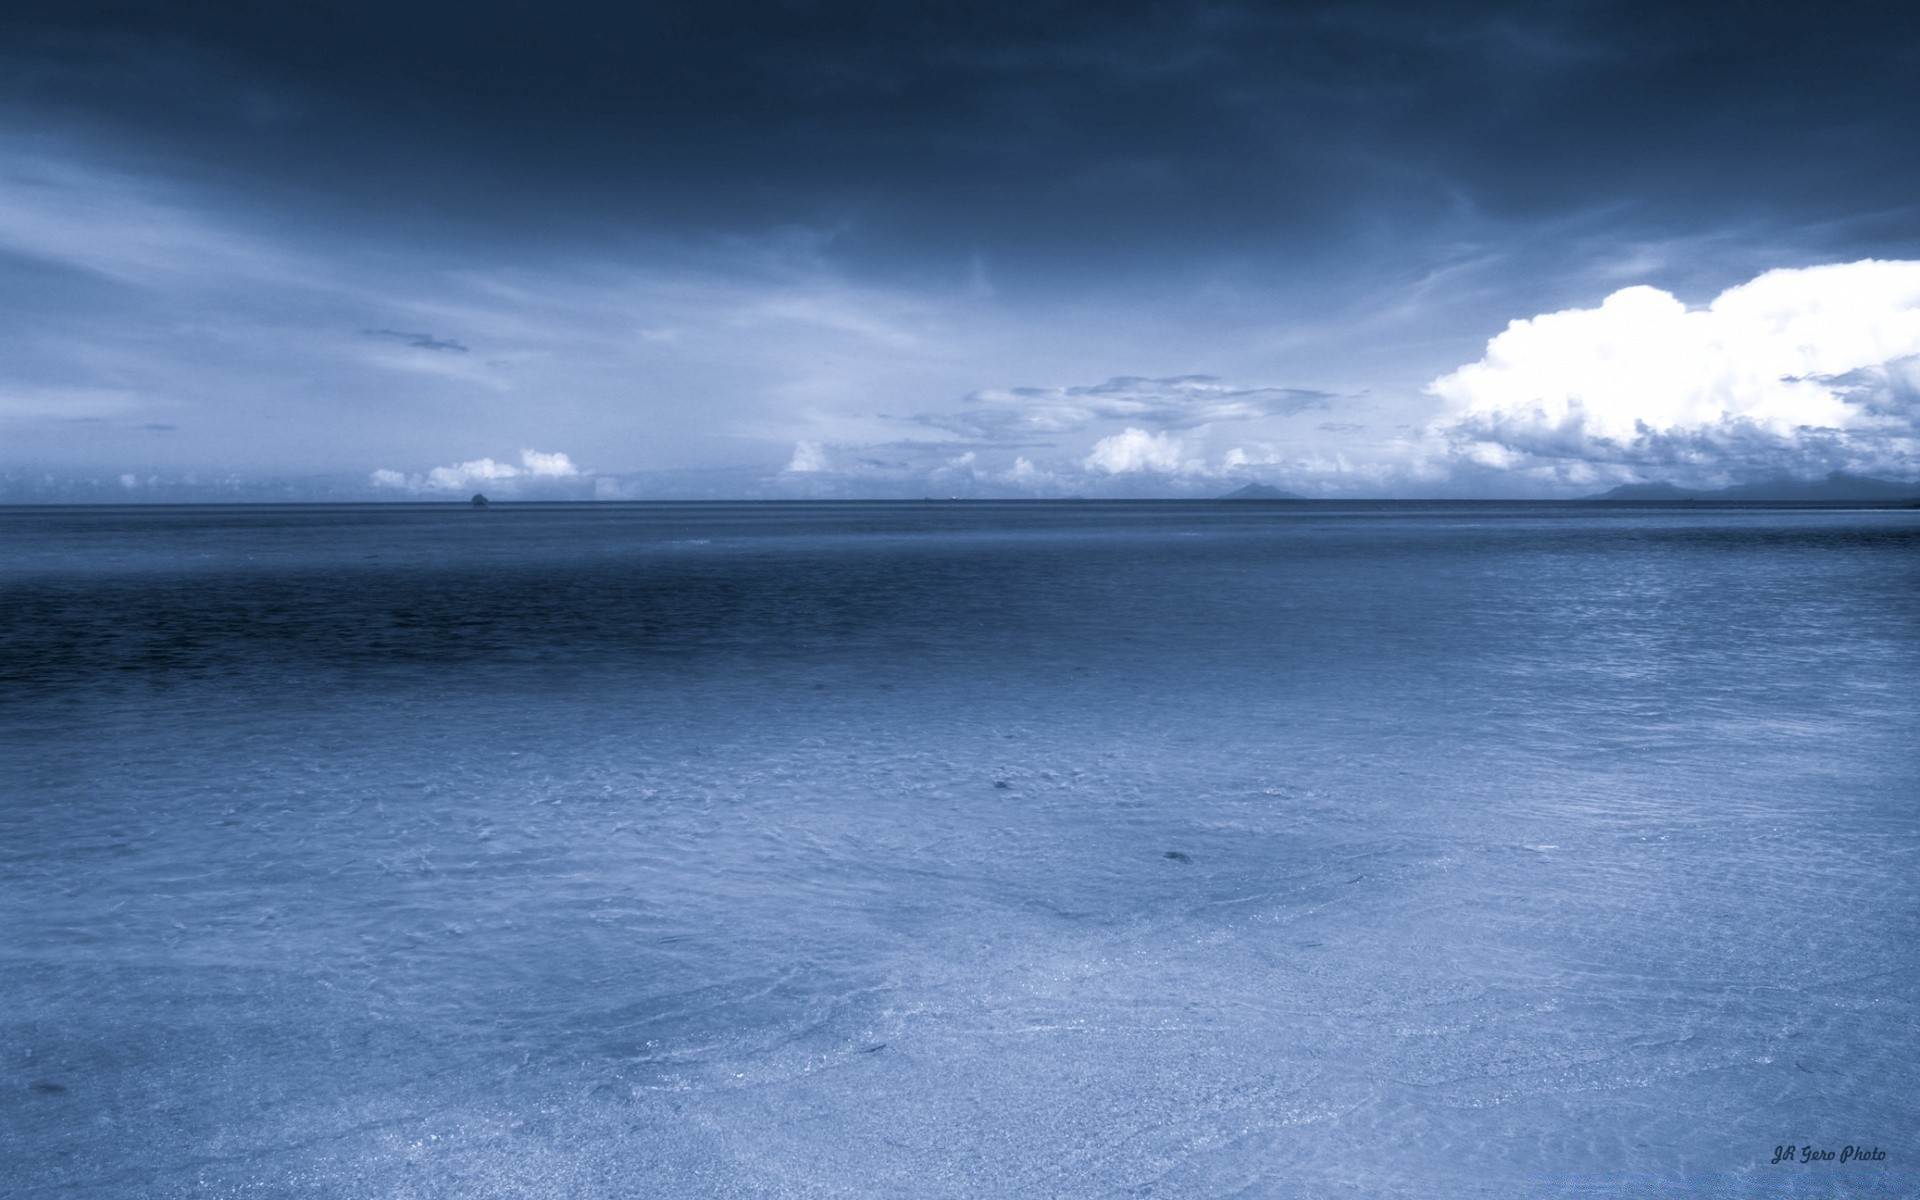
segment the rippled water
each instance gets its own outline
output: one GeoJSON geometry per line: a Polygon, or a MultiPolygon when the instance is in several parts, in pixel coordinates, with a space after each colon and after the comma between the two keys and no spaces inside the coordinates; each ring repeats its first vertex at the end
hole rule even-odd
{"type": "Polygon", "coordinates": [[[1528,1197],[1580,1175],[1652,1175],[1663,1195],[1883,1195],[1920,1169],[1920,807],[1920,512],[1100,503],[2,510],[0,519],[0,1187],[10,1195],[130,1197],[1046,1196],[1528,1197]],[[1876,1164],[1770,1165],[1784,1142],[1883,1149],[1876,1164]]]}

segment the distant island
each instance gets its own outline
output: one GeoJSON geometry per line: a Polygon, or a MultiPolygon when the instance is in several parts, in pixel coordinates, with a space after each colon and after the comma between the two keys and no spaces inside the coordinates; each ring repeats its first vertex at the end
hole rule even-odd
{"type": "Polygon", "coordinates": [[[1221,500],[1236,501],[1306,501],[1307,497],[1264,484],[1252,483],[1220,497],[1221,500]]]}
{"type": "Polygon", "coordinates": [[[1737,485],[1717,490],[1686,489],[1666,482],[1621,485],[1601,494],[1582,498],[1589,501],[1653,503],[1715,502],[1722,503],[1844,503],[1848,502],[1895,503],[1920,501],[1920,483],[1897,482],[1836,472],[1820,480],[1777,479],[1770,481],[1737,485]]]}

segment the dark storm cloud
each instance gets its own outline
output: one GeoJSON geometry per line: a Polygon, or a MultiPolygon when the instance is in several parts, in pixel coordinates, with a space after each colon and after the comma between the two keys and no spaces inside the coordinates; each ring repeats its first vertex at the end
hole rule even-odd
{"type": "MultiPolygon", "coordinates": [[[[1439,220],[1462,204],[1506,217],[1627,203],[1651,226],[1680,212],[1840,218],[1909,205],[1916,164],[1915,16],[1902,6],[1114,3],[897,4],[144,3],[26,0],[3,17],[11,101],[68,119],[116,126],[218,172],[270,180],[290,197],[344,195],[403,221],[557,237],[643,225],[723,231],[786,222],[840,227],[847,250],[891,259],[982,250],[1042,259],[1049,269],[1265,245],[1312,257],[1330,236],[1439,220]]],[[[1865,240],[1908,237],[1895,226],[1860,231],[1865,240]]]]}

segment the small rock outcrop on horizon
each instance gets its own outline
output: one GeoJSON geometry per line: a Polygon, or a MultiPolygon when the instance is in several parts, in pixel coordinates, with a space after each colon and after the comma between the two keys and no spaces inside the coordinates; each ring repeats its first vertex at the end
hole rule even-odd
{"type": "Polygon", "coordinates": [[[1698,502],[1798,503],[1845,502],[1896,503],[1920,500],[1920,482],[1897,482],[1836,472],[1820,480],[1778,479],[1766,482],[1743,484],[1711,491],[1681,488],[1668,482],[1622,485],[1584,500],[1651,503],[1698,502]]]}
{"type": "Polygon", "coordinates": [[[1221,500],[1240,501],[1254,500],[1263,501],[1305,501],[1307,497],[1266,484],[1252,483],[1220,497],[1221,500]]]}
{"type": "Polygon", "coordinates": [[[470,502],[472,507],[479,509],[483,509],[489,507],[489,500],[482,494],[476,493],[472,498],[470,502]]]}

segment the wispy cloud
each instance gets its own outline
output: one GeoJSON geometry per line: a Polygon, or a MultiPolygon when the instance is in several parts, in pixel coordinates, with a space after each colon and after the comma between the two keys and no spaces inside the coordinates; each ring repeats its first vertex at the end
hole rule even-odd
{"type": "Polygon", "coordinates": [[[454,340],[438,338],[428,333],[416,332],[406,332],[388,329],[370,329],[362,331],[365,336],[399,341],[412,348],[464,354],[469,352],[469,347],[454,340]]]}
{"type": "Polygon", "coordinates": [[[167,180],[97,166],[74,154],[60,154],[25,140],[0,140],[0,247],[29,260],[52,263],[131,286],[143,288],[196,289],[242,277],[284,286],[322,286],[325,274],[318,264],[287,253],[267,236],[208,219],[201,208],[206,198],[167,180]]]}
{"type": "Polygon", "coordinates": [[[1103,421],[1131,422],[1165,430],[1188,430],[1215,423],[1243,421],[1325,407],[1336,397],[1328,392],[1293,387],[1236,385],[1211,375],[1188,375],[1158,378],[1118,376],[1097,384],[1048,388],[1026,387],[972,393],[962,409],[921,415],[915,419],[923,425],[974,438],[998,441],[1016,441],[1080,431],[1103,421]]]}

